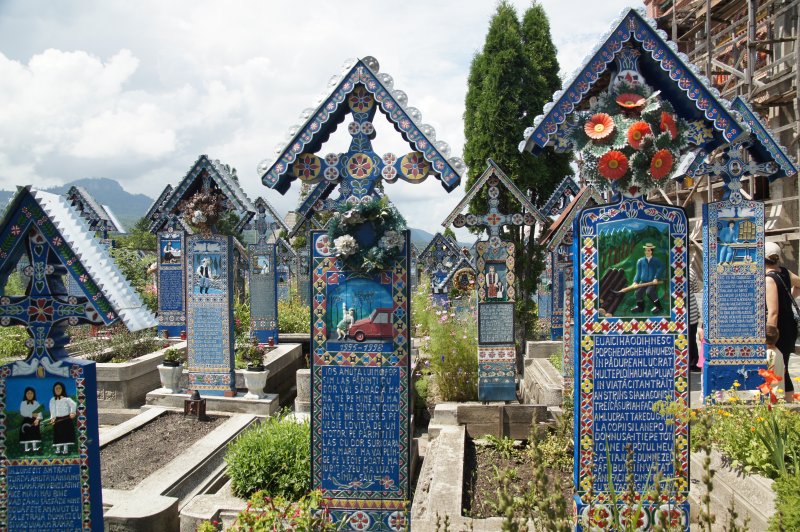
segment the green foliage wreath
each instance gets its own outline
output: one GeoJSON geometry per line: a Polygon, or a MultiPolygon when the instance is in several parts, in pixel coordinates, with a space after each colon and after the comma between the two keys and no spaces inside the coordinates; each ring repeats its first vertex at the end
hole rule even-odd
{"type": "Polygon", "coordinates": [[[355,205],[344,205],[339,207],[329,223],[328,236],[335,249],[335,253],[350,269],[367,272],[385,269],[404,254],[406,221],[386,197],[372,199],[368,202],[355,205]]]}

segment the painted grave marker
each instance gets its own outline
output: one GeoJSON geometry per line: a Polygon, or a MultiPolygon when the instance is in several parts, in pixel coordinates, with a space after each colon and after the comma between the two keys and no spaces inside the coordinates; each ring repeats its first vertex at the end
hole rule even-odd
{"type": "Polygon", "coordinates": [[[696,173],[722,176],[725,188],[723,201],[703,205],[703,252],[704,294],[703,309],[705,369],[703,375],[703,396],[707,397],[715,391],[731,389],[735,380],[745,389],[754,389],[763,381],[757,370],[766,367],[765,324],[766,306],[764,260],[764,206],[763,202],[746,200],[741,193],[741,177],[747,174],[768,175],[778,170],[773,162],[758,163],[755,159],[745,162],[745,144],[734,142],[716,162],[697,164],[696,173]]]}
{"type": "Polygon", "coordinates": [[[488,167],[442,224],[448,227],[451,223],[456,227],[485,227],[488,233],[488,240],[476,242],[477,257],[478,343],[478,393],[480,401],[516,401],[516,354],[514,321],[515,291],[515,245],[501,240],[500,233],[504,226],[531,226],[544,218],[494,162],[489,158],[488,167]],[[462,213],[478,192],[487,187],[488,203],[488,212],[484,215],[462,213]],[[523,212],[512,214],[502,213],[499,209],[502,188],[520,203],[523,212]]]}
{"type": "MultiPolygon", "coordinates": [[[[739,142],[747,132],[738,121],[737,115],[657,27],[657,23],[631,7],[620,14],[608,32],[524,134],[519,150],[539,154],[549,148],[559,152],[576,152],[582,161],[581,178],[617,195],[616,203],[584,209],[574,223],[574,255],[575,443],[575,530],[610,530],[611,502],[606,479],[606,451],[610,456],[610,470],[616,486],[625,486],[627,446],[634,452],[634,500],[641,496],[645,512],[634,526],[647,531],[663,518],[671,526],[688,530],[688,459],[689,427],[683,420],[669,426],[652,408],[655,401],[663,400],[688,406],[688,245],[686,216],[680,208],[645,202],[641,196],[678,177],[679,161],[692,151],[711,153],[719,147],[739,142]],[[649,475],[657,470],[671,481],[659,500],[643,492],[649,475]]],[[[616,504],[621,505],[622,525],[631,519],[632,502],[623,494],[616,504]]]]}
{"type": "Polygon", "coordinates": [[[446,238],[441,233],[437,233],[418,257],[418,267],[422,264],[422,269],[428,273],[430,280],[430,291],[433,302],[436,306],[447,308],[449,299],[449,286],[445,281],[453,271],[461,256],[460,250],[455,246],[451,240],[446,238]]]}
{"type": "Polygon", "coordinates": [[[132,331],[156,326],[155,320],[114,264],[105,247],[97,242],[64,198],[27,187],[18,190],[0,225],[0,326],[24,326],[31,337],[26,344],[30,351],[26,359],[0,366],[0,530],[103,530],[103,512],[100,472],[96,372],[95,362],[69,358],[65,348],[69,340],[65,328],[81,324],[108,325],[121,320],[132,331]],[[24,256],[25,275],[31,279],[23,296],[6,295],[3,290],[9,275],[24,256]],[[76,279],[82,296],[68,295],[64,277],[76,279]]]}
{"type": "Polygon", "coordinates": [[[330,87],[331,93],[315,110],[302,113],[302,124],[293,129],[292,140],[277,151],[277,160],[259,164],[263,184],[285,193],[294,179],[316,185],[297,212],[310,219],[315,211],[335,211],[336,226],[329,226],[333,241],[324,232],[312,231],[309,243],[312,272],[312,486],[321,490],[335,521],[360,530],[402,530],[407,527],[406,508],[410,493],[410,444],[409,385],[410,381],[409,294],[409,244],[404,222],[375,187],[381,179],[390,183],[400,179],[416,184],[435,174],[448,192],[458,185],[464,166],[462,160],[449,157],[449,148],[443,141],[432,141],[433,127],[417,124],[422,117],[417,109],[406,108],[405,93],[392,90],[393,79],[385,73],[378,74],[377,60],[370,57],[348,63],[330,87]],[[371,122],[379,108],[414,150],[401,156],[388,153],[380,157],[371,146],[376,132],[371,122]],[[315,153],[348,114],[353,118],[346,128],[353,138],[347,152],[319,156],[315,153]],[[328,198],[337,189],[339,198],[328,198]]]}
{"type": "MultiPolygon", "coordinates": [[[[560,298],[563,302],[562,315],[563,315],[562,340],[563,349],[562,374],[565,378],[564,382],[565,388],[571,388],[572,384],[571,379],[573,375],[573,336],[574,318],[573,309],[574,283],[573,224],[575,219],[585,207],[600,203],[601,198],[593,186],[589,185],[579,189],[566,206],[556,210],[550,206],[550,215],[559,215],[546,233],[542,235],[541,244],[551,251],[547,256],[547,260],[552,260],[555,254],[552,250],[558,250],[558,254],[567,255],[569,260],[563,260],[563,294],[560,298]]],[[[554,200],[552,196],[548,204],[554,200]]]]}
{"type": "MultiPolygon", "coordinates": [[[[681,419],[668,426],[663,415],[653,412],[653,403],[660,400],[681,400],[688,404],[688,324],[685,306],[687,290],[687,223],[683,209],[648,203],[638,198],[625,198],[619,203],[584,209],[575,223],[576,242],[575,307],[583,310],[576,315],[575,344],[579,362],[575,376],[577,414],[575,420],[575,476],[577,512],[585,517],[590,508],[587,494],[591,486],[594,507],[609,499],[605,458],[610,459],[614,486],[625,486],[627,446],[634,452],[634,480],[637,492],[641,492],[655,471],[678,479],[677,499],[671,503],[683,522],[688,523],[688,425],[681,419]],[[634,244],[626,258],[616,256],[619,230],[630,232],[634,244]],[[672,467],[675,458],[679,466],[677,470],[672,467]],[[648,278],[642,278],[641,271],[648,272],[648,278]],[[617,298],[606,298],[604,294],[614,294],[617,298]],[[616,309],[610,312],[609,301],[616,309]]],[[[654,512],[664,510],[660,502],[647,500],[645,521],[652,523],[654,512]]]]}
{"type": "Polygon", "coordinates": [[[539,330],[545,335],[550,335],[552,312],[552,259],[551,254],[547,253],[545,257],[545,267],[540,275],[537,287],[537,314],[539,330]]]}
{"type": "Polygon", "coordinates": [[[166,336],[170,338],[178,338],[186,329],[186,299],[184,253],[185,247],[185,233],[181,231],[166,231],[157,233],[158,257],[157,265],[158,285],[158,336],[166,336]]]}
{"type": "Polygon", "coordinates": [[[250,275],[250,335],[261,344],[269,344],[271,339],[275,344],[279,343],[277,304],[278,299],[277,290],[276,266],[277,260],[275,249],[275,244],[268,244],[262,238],[258,244],[249,245],[250,275]]]}
{"type": "Polygon", "coordinates": [[[198,391],[203,395],[216,395],[235,396],[234,361],[233,292],[233,236],[199,235],[190,235],[186,240],[187,253],[186,260],[187,326],[189,389],[198,391]]]}

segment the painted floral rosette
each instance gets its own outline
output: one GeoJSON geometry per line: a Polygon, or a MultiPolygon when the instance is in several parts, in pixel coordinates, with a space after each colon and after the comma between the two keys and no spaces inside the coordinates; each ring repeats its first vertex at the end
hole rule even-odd
{"type": "Polygon", "coordinates": [[[357,204],[345,204],[338,209],[329,223],[328,238],[333,245],[333,254],[342,260],[349,269],[367,273],[388,268],[404,254],[406,221],[385,196],[357,204]]]}
{"type": "Polygon", "coordinates": [[[684,136],[687,126],[684,120],[678,117],[670,103],[643,83],[623,83],[615,84],[606,92],[599,95],[588,111],[580,112],[575,115],[571,138],[583,161],[582,174],[603,190],[611,189],[631,195],[638,195],[662,186],[675,172],[681,153],[688,144],[684,136]]]}

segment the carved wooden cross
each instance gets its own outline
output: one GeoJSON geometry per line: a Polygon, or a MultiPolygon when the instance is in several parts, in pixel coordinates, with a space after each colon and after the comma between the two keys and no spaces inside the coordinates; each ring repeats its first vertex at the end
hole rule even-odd
{"type": "Polygon", "coordinates": [[[61,278],[67,273],[66,269],[52,253],[46,239],[36,228],[31,228],[26,242],[31,262],[23,269],[23,274],[31,279],[25,296],[0,296],[0,325],[4,326],[17,324],[25,326],[32,338],[33,354],[39,357],[47,355],[54,360],[68,356],[63,348],[69,340],[65,332],[67,325],[75,325],[81,322],[100,324],[104,322],[88,302],[86,297],[69,296],[61,278]]]}

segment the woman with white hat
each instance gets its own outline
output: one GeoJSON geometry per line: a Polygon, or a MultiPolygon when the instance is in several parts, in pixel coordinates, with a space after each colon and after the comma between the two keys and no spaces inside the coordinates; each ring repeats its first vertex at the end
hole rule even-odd
{"type": "Polygon", "coordinates": [[[764,255],[766,280],[767,325],[776,326],[779,332],[779,339],[775,344],[783,356],[785,369],[784,388],[788,395],[795,390],[789,372],[789,355],[795,351],[795,346],[798,334],[797,324],[794,317],[793,307],[797,305],[794,299],[795,288],[800,290],[800,277],[791,272],[786,267],[780,266],[781,252],[779,245],[773,242],[766,242],[764,255]]]}

